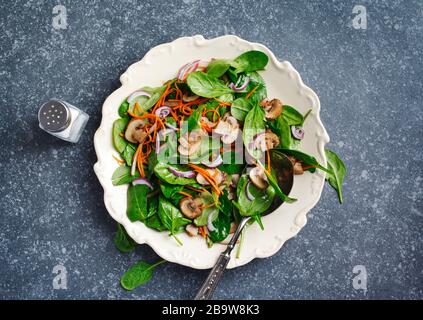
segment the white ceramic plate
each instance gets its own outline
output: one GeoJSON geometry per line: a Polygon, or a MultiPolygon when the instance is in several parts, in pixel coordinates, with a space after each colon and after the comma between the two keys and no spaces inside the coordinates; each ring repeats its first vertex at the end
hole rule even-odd
{"type": "MultiPolygon", "coordinates": [[[[94,166],[95,173],[104,189],[104,197],[105,205],[112,218],[124,226],[128,233],[137,243],[150,245],[159,256],[169,261],[198,269],[205,269],[213,266],[224,246],[219,244],[209,248],[201,237],[191,238],[185,234],[178,235],[184,244],[180,246],[165,232],[158,232],[148,228],[141,222],[130,222],[126,215],[126,196],[127,186],[112,186],[111,177],[118,164],[111,155],[116,154],[112,142],[112,124],[118,117],[117,111],[121,102],[134,91],[144,86],[159,86],[165,81],[175,77],[179,68],[186,63],[198,59],[209,60],[213,58],[233,58],[248,50],[259,50],[265,52],[270,58],[266,70],[260,72],[266,82],[269,97],[280,98],[285,104],[294,105],[302,114],[312,107],[312,112],[305,123],[306,134],[300,149],[315,156],[320,163],[327,165],[323,147],[329,142],[329,138],[319,116],[320,104],[317,96],[311,89],[304,85],[298,73],[288,61],[280,62],[270,50],[263,45],[246,41],[234,36],[224,36],[208,40],[200,36],[180,38],[170,43],[162,44],[151,49],[142,60],[131,65],[120,78],[122,86],[110,95],[103,104],[101,124],[93,138],[98,161],[94,166]]],[[[263,217],[264,232],[255,224],[247,228],[245,239],[240,257],[236,260],[234,252],[228,267],[232,268],[243,265],[258,257],[262,258],[271,256],[281,248],[285,241],[296,235],[307,222],[306,214],[319,200],[324,183],[325,174],[320,171],[314,174],[308,173],[295,177],[291,196],[299,200],[292,204],[284,204],[273,213],[263,217]]]]}

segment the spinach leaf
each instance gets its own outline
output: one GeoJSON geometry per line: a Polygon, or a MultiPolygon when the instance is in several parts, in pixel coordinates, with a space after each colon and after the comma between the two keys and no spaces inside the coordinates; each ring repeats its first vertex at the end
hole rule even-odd
{"type": "Polygon", "coordinates": [[[166,199],[161,196],[159,198],[158,215],[162,223],[167,230],[173,235],[183,230],[184,226],[191,223],[191,220],[184,218],[182,214],[179,209],[166,199]]]}
{"type": "Polygon", "coordinates": [[[267,55],[260,51],[251,50],[253,51],[248,51],[242,54],[235,59],[233,65],[236,67],[235,72],[237,73],[244,72],[248,72],[260,70],[264,69],[267,64],[269,59],[267,55]]]}
{"type": "Polygon", "coordinates": [[[201,128],[200,121],[202,114],[204,106],[199,106],[198,108],[194,110],[187,120],[188,124],[188,131],[191,132],[196,129],[197,129],[201,128]]]}
{"type": "Polygon", "coordinates": [[[315,157],[312,156],[297,150],[295,150],[284,148],[278,148],[276,149],[272,149],[272,152],[280,152],[288,156],[291,156],[300,161],[301,161],[304,166],[312,166],[306,170],[309,171],[313,173],[317,170],[315,169],[318,168],[323,171],[327,173],[330,173],[330,171],[319,164],[315,157]]]}
{"type": "Polygon", "coordinates": [[[194,224],[198,226],[203,226],[207,225],[210,214],[211,216],[211,220],[213,221],[217,218],[219,213],[219,209],[215,206],[209,206],[216,202],[215,201],[212,195],[205,192],[201,193],[201,197],[206,208],[202,210],[202,212],[200,216],[195,219],[194,220],[194,224]]]}
{"type": "Polygon", "coordinates": [[[123,101],[118,110],[118,113],[120,117],[125,118],[129,117],[128,113],[127,112],[129,107],[129,103],[125,101],[123,101]]]}
{"type": "Polygon", "coordinates": [[[132,266],[125,272],[120,281],[123,288],[130,291],[141,285],[145,284],[151,280],[153,274],[153,270],[159,265],[165,262],[165,260],[162,260],[152,265],[142,261],[138,262],[132,266]]]}
{"type": "Polygon", "coordinates": [[[169,169],[170,166],[180,171],[187,171],[187,169],[181,165],[171,164],[166,163],[162,162],[158,162],[154,168],[154,172],[157,177],[161,180],[167,183],[174,185],[188,185],[186,184],[192,185],[196,183],[196,180],[193,178],[189,178],[179,177],[170,172],[169,169]]]}
{"type": "Polygon", "coordinates": [[[248,113],[246,117],[245,117],[243,133],[243,138],[244,144],[247,150],[252,157],[256,159],[260,158],[262,153],[261,150],[255,148],[254,143],[254,139],[258,134],[262,134],[265,130],[265,113],[262,107],[261,108],[257,103],[248,113]]]}
{"type": "Polygon", "coordinates": [[[156,214],[155,214],[145,220],[144,222],[147,227],[154,229],[160,232],[163,231],[167,230],[165,226],[162,223],[158,215],[156,214]]]}
{"type": "Polygon", "coordinates": [[[217,219],[212,222],[213,227],[216,228],[212,231],[209,231],[209,235],[210,239],[214,242],[220,242],[227,238],[229,234],[231,226],[231,220],[233,209],[232,202],[228,198],[228,192],[225,190],[219,199],[221,204],[221,207],[217,219]]]}
{"type": "Polygon", "coordinates": [[[290,149],[293,144],[293,140],[291,134],[291,129],[285,119],[282,115],[279,115],[276,119],[269,121],[268,124],[271,130],[277,135],[278,135],[280,142],[280,147],[290,149]]]}
{"type": "Polygon", "coordinates": [[[132,251],[135,249],[136,243],[127,233],[123,226],[122,225],[118,223],[117,226],[117,231],[115,235],[113,240],[116,247],[119,251],[123,253],[127,253],[132,251]]]}
{"type": "Polygon", "coordinates": [[[150,190],[148,186],[144,185],[134,185],[130,184],[128,188],[127,197],[127,216],[132,222],[145,220],[148,216],[147,207],[147,195],[150,190]]]}
{"type": "Polygon", "coordinates": [[[254,222],[258,222],[256,223],[260,226],[261,230],[264,230],[264,227],[262,222],[261,215],[254,215],[253,217],[252,215],[252,220],[249,221],[254,222]]]}
{"type": "Polygon", "coordinates": [[[288,105],[284,105],[283,107],[282,116],[286,122],[289,126],[301,125],[303,123],[304,119],[301,113],[300,113],[294,108],[288,105]]]}
{"type": "Polygon", "coordinates": [[[129,121],[129,118],[118,118],[113,124],[113,131],[112,129],[113,135],[113,141],[115,149],[120,153],[122,153],[125,149],[128,143],[124,137],[122,136],[124,133],[127,125],[129,121]]]}
{"type": "Polygon", "coordinates": [[[187,83],[192,92],[199,96],[208,98],[212,98],[220,96],[229,93],[234,92],[228,87],[220,80],[203,72],[197,71],[190,74],[187,79],[187,83]]]}
{"type": "Polygon", "coordinates": [[[240,212],[241,216],[252,216],[264,213],[271,205],[273,201],[275,194],[275,189],[270,185],[266,190],[261,190],[255,187],[252,183],[248,184],[249,180],[248,176],[245,174],[240,177],[237,187],[237,206],[240,212]],[[247,186],[249,188],[249,192],[253,195],[254,199],[253,202],[247,198],[246,191],[247,186]]]}
{"type": "Polygon", "coordinates": [[[135,102],[138,102],[141,108],[146,111],[148,110],[155,105],[164,92],[166,88],[166,85],[162,86],[153,88],[149,87],[144,87],[140,89],[151,94],[150,98],[144,97],[146,96],[141,96],[133,100],[129,107],[134,107],[135,102]]]}
{"type": "Polygon", "coordinates": [[[139,173],[140,172],[136,171],[134,176],[131,175],[131,168],[126,165],[119,165],[121,166],[117,167],[112,176],[112,184],[115,186],[126,184],[131,182],[135,179],[139,177],[139,173]]]}
{"type": "Polygon", "coordinates": [[[180,185],[173,185],[164,182],[160,183],[160,188],[164,197],[171,201],[175,206],[179,205],[180,200],[182,200],[185,196],[179,193],[179,192],[184,190],[184,186],[180,185]]]}
{"type": "Polygon", "coordinates": [[[330,150],[326,149],[325,150],[328,164],[328,168],[330,172],[327,174],[326,179],[329,183],[337,192],[340,203],[343,203],[342,185],[346,172],[346,166],[336,153],[330,150]]]}
{"type": "Polygon", "coordinates": [[[231,115],[235,118],[240,121],[244,121],[246,116],[253,106],[250,102],[250,101],[243,97],[241,97],[233,101],[231,108],[231,115]]]}
{"type": "Polygon", "coordinates": [[[123,152],[122,151],[122,156],[128,166],[131,166],[132,164],[133,158],[136,151],[136,145],[128,142],[123,152]]]}
{"type": "Polygon", "coordinates": [[[235,151],[225,151],[222,156],[223,162],[223,164],[218,167],[218,169],[231,175],[234,174],[240,174],[243,170],[245,166],[245,164],[243,160],[242,154],[234,152],[235,151]]]}
{"type": "Polygon", "coordinates": [[[213,77],[218,78],[222,76],[226,73],[231,65],[231,61],[229,60],[221,59],[217,59],[212,61],[208,64],[206,72],[209,76],[213,77]]]}

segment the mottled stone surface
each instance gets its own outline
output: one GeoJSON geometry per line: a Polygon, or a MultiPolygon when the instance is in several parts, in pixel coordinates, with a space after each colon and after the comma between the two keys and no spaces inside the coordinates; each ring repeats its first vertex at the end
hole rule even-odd
{"type": "Polygon", "coordinates": [[[0,171],[0,299],[53,299],[57,298],[108,299],[120,298],[153,299],[158,298],[187,299],[192,297],[207,273],[172,264],[161,265],[150,284],[129,293],[120,288],[119,277],[136,260],[156,261],[157,257],[149,247],[141,246],[133,253],[124,255],[117,252],[112,241],[115,224],[106,212],[102,199],[102,190],[91,168],[96,160],[92,140],[101,118],[100,108],[105,98],[119,86],[118,77],[129,65],[138,60],[153,46],[187,35],[201,34],[208,38],[231,33],[267,45],[280,59],[290,61],[301,73],[305,82],[318,93],[322,106],[322,118],[332,140],[329,146],[343,157],[349,170],[345,183],[345,205],[339,205],[334,191],[326,185],[321,201],[309,215],[308,224],[273,257],[254,261],[246,266],[227,272],[216,294],[218,299],[377,298],[423,298],[422,253],[423,188],[422,127],[423,75],[423,3],[419,1],[223,1],[191,0],[175,1],[31,1],[0,1],[0,64],[1,110],[0,171]],[[38,129],[36,115],[38,106],[50,97],[60,97],[85,110],[91,117],[81,141],[76,145],[62,142],[38,129]],[[68,13],[66,31],[52,28],[52,7],[58,3],[65,5],[68,13]],[[365,4],[368,15],[368,30],[355,30],[352,25],[354,4],[365,4]],[[62,263],[68,271],[68,290],[54,290],[52,268],[62,263]],[[368,274],[367,293],[353,288],[353,267],[364,264],[368,274]]]}

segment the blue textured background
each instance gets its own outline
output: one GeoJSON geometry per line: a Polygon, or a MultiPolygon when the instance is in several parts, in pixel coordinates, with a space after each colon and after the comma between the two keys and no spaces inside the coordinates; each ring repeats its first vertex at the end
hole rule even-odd
{"type": "Polygon", "coordinates": [[[181,36],[201,34],[208,38],[226,34],[236,34],[248,40],[264,43],[282,60],[289,60],[301,74],[305,83],[316,91],[321,100],[323,121],[331,137],[330,147],[341,155],[349,168],[345,183],[345,205],[339,205],[334,191],[326,186],[321,200],[309,215],[308,225],[274,257],[254,261],[246,266],[227,272],[215,296],[220,299],[295,298],[423,298],[422,251],[423,181],[422,162],[423,40],[423,1],[215,1],[210,0],[156,1],[0,1],[0,86],[1,90],[0,189],[0,299],[21,298],[132,298],[143,299],[166,298],[191,298],[208,273],[172,264],[161,265],[150,284],[129,293],[120,288],[119,277],[130,265],[140,259],[154,261],[158,258],[148,246],[141,246],[133,253],[124,255],[117,252],[112,241],[115,224],[104,209],[102,190],[92,170],[96,158],[92,142],[94,133],[100,122],[100,108],[105,98],[119,86],[118,77],[129,65],[143,57],[148,48],[181,36]],[[63,142],[38,130],[36,116],[39,105],[51,97],[59,97],[85,110],[91,117],[81,141],[76,145],[63,142]],[[52,26],[52,7],[59,3],[64,4],[68,11],[68,29],[55,31],[52,26]],[[357,4],[366,5],[368,15],[368,30],[355,30],[352,26],[352,8],[357,4]],[[53,266],[63,264],[68,270],[68,290],[52,290],[53,266]],[[365,265],[368,275],[367,294],[352,287],[354,265],[365,265]]]}

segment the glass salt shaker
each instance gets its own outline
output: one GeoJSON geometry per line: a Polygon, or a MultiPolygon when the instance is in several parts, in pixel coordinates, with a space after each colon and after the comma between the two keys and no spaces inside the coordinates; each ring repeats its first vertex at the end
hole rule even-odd
{"type": "Polygon", "coordinates": [[[38,113],[39,127],[50,134],[66,141],[77,143],[89,118],[88,114],[68,103],[62,100],[56,99],[51,99],[42,105],[38,113]]]}

